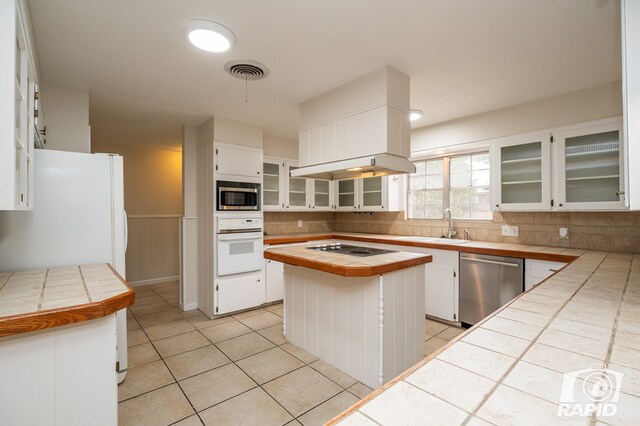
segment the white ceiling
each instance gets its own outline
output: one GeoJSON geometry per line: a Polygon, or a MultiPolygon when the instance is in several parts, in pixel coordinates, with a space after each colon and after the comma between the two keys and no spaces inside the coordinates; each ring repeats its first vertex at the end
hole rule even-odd
{"type": "Polygon", "coordinates": [[[90,89],[90,121],[94,129],[134,129],[130,139],[142,138],[146,128],[154,139],[163,134],[174,142],[183,124],[197,124],[210,115],[219,115],[263,126],[267,135],[296,140],[299,103],[388,63],[411,77],[411,107],[424,110],[426,116],[413,124],[414,128],[620,80],[619,0],[241,0],[30,0],[43,80],[90,89]],[[182,24],[195,17],[221,22],[235,33],[238,42],[232,51],[221,54],[206,53],[189,45],[182,33],[182,24]],[[222,64],[235,58],[262,61],[272,72],[265,80],[250,82],[246,104],[244,82],[225,74],[222,64]]]}

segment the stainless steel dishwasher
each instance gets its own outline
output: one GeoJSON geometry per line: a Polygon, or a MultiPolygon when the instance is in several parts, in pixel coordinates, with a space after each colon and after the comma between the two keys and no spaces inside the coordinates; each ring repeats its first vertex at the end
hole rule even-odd
{"type": "Polygon", "coordinates": [[[524,260],[519,258],[503,257],[478,254],[460,253],[460,281],[459,304],[460,321],[465,325],[473,325],[481,320],[523,292],[524,260]]]}

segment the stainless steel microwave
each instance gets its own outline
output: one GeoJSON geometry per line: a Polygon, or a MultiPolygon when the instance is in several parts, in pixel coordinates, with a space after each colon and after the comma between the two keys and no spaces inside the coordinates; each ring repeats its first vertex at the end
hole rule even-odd
{"type": "Polygon", "coordinates": [[[257,183],[222,181],[217,181],[217,211],[261,211],[261,185],[257,183]]]}

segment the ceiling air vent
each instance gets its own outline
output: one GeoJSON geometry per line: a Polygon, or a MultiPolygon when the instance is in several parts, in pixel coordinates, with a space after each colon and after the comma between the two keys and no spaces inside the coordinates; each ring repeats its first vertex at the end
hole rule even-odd
{"type": "Polygon", "coordinates": [[[233,61],[227,62],[224,66],[225,71],[231,75],[242,80],[259,80],[268,76],[269,70],[262,64],[256,61],[248,60],[239,60],[237,61],[233,61]]]}

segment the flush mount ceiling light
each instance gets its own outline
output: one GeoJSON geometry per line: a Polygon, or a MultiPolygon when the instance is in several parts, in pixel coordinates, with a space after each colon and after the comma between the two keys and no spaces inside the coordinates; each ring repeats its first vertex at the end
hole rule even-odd
{"type": "Polygon", "coordinates": [[[184,27],[184,32],[188,40],[195,46],[205,51],[218,53],[227,51],[232,48],[236,40],[234,34],[227,28],[219,23],[207,20],[196,19],[186,23],[184,27]]]}
{"type": "Polygon", "coordinates": [[[423,111],[416,109],[411,109],[410,112],[410,116],[409,114],[410,121],[414,121],[422,117],[423,113],[423,111]]]}

